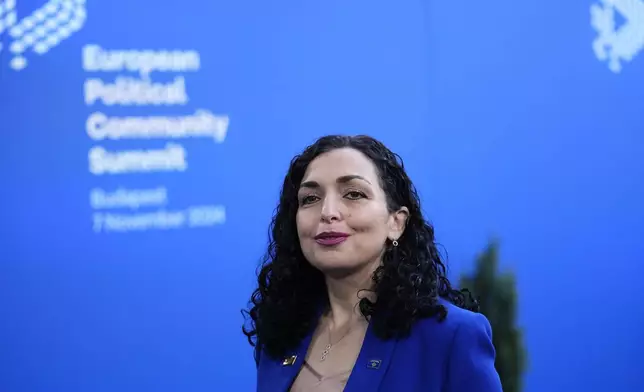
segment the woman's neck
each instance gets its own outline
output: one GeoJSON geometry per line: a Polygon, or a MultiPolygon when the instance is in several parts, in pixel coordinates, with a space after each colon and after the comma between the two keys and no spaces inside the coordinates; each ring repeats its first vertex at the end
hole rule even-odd
{"type": "Polygon", "coordinates": [[[372,273],[362,275],[339,278],[326,277],[326,282],[329,304],[329,312],[328,316],[333,328],[338,328],[361,319],[362,315],[359,307],[359,303],[362,298],[367,298],[373,301],[375,300],[375,293],[369,290],[372,286],[372,273]]]}

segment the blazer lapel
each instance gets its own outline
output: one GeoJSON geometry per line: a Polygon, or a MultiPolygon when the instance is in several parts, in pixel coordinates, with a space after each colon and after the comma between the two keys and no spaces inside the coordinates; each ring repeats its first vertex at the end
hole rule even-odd
{"type": "Polygon", "coordinates": [[[372,324],[370,323],[366,333],[362,347],[347,384],[344,390],[346,392],[368,392],[377,391],[386,371],[390,364],[397,341],[395,339],[385,340],[380,339],[372,332],[372,324]]]}
{"type": "MultiPolygon", "coordinates": [[[[280,392],[287,392],[290,388],[296,377],[303,365],[307,353],[312,340],[313,334],[316,330],[314,325],[309,332],[298,345],[297,349],[290,353],[278,363],[273,364],[279,368],[275,371],[277,380],[273,383],[271,381],[271,391],[280,392]]],[[[316,324],[320,317],[323,311],[323,307],[319,306],[314,320],[316,320],[316,324]]]]}
{"type": "Polygon", "coordinates": [[[312,338],[312,333],[309,333],[300,343],[297,349],[282,359],[282,360],[275,364],[278,368],[276,371],[277,376],[274,385],[274,390],[272,387],[270,391],[280,392],[284,392],[288,391],[290,387],[302,366],[312,338]]]}

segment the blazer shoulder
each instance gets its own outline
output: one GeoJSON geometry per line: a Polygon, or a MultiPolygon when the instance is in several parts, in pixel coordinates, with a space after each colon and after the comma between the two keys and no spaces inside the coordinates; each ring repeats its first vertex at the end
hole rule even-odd
{"type": "Polygon", "coordinates": [[[499,375],[495,368],[495,360],[496,354],[492,339],[492,331],[490,323],[484,315],[460,308],[454,305],[448,305],[448,314],[443,328],[450,336],[444,336],[447,345],[446,352],[447,385],[445,391],[450,392],[456,392],[476,390],[480,392],[502,392],[502,387],[499,375]]]}
{"type": "Polygon", "coordinates": [[[486,317],[482,314],[473,312],[469,310],[461,308],[445,300],[441,300],[441,305],[445,306],[447,310],[447,315],[445,319],[441,321],[434,317],[420,320],[416,328],[422,335],[429,334],[434,338],[438,337],[443,342],[451,341],[457,335],[475,333],[475,331],[483,332],[491,337],[491,329],[490,324],[486,317]]]}
{"type": "Polygon", "coordinates": [[[491,327],[489,321],[485,315],[461,308],[448,302],[445,306],[447,307],[448,313],[447,317],[445,321],[454,328],[457,328],[460,333],[470,333],[483,332],[491,338],[491,327]]]}

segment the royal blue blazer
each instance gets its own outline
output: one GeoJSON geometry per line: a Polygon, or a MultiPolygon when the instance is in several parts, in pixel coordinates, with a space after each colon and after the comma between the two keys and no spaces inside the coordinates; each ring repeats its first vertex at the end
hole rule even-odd
{"type": "MultiPolygon", "coordinates": [[[[412,328],[410,336],[399,340],[383,340],[376,337],[369,325],[360,352],[344,391],[353,392],[503,392],[499,376],[494,366],[495,352],[492,342],[492,331],[488,321],[483,315],[465,310],[445,302],[448,312],[447,318],[439,323],[435,318],[419,320],[412,328]]],[[[287,392],[301,368],[312,338],[311,334],[302,341],[297,349],[284,358],[276,359],[260,354],[257,366],[257,392],[287,392]]]]}

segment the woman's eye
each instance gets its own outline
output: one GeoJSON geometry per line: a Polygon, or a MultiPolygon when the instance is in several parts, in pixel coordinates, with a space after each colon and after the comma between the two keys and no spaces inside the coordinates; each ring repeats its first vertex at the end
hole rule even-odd
{"type": "Polygon", "coordinates": [[[300,202],[302,205],[309,204],[314,202],[317,201],[317,196],[311,195],[310,195],[302,198],[300,202]]]}
{"type": "Polygon", "coordinates": [[[351,191],[346,194],[346,196],[350,199],[354,199],[352,200],[363,198],[367,196],[363,193],[358,191],[351,191]]]}

